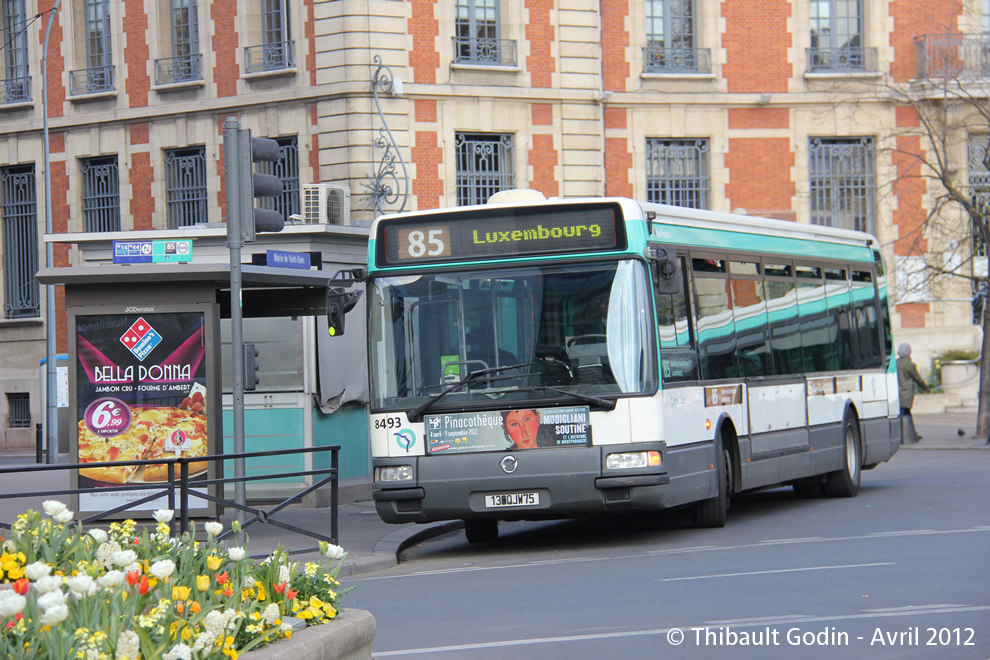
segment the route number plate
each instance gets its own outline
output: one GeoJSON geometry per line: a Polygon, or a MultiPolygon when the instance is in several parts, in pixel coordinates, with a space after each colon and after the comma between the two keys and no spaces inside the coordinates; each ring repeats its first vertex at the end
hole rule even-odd
{"type": "Polygon", "coordinates": [[[516,493],[493,495],[485,495],[485,504],[486,508],[519,507],[524,506],[535,506],[539,505],[539,494],[535,492],[527,493],[516,493]]]}

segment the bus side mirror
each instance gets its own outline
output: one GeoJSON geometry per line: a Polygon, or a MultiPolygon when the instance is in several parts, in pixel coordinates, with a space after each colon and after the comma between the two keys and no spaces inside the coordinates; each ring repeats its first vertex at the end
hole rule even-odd
{"type": "Polygon", "coordinates": [[[340,336],[344,334],[344,321],[346,313],[352,309],[362,295],[362,291],[346,291],[336,288],[328,288],[327,293],[327,308],[328,330],[330,336],[340,336]]]}
{"type": "Polygon", "coordinates": [[[675,294],[679,292],[681,279],[678,275],[676,253],[675,249],[654,245],[650,245],[648,249],[648,257],[652,263],[653,280],[658,294],[675,294]]]}
{"type": "Polygon", "coordinates": [[[331,286],[337,284],[348,286],[364,280],[365,274],[361,268],[337,272],[328,282],[326,294],[326,309],[329,335],[333,337],[344,335],[344,321],[346,313],[352,309],[360,298],[363,292],[359,290],[349,291],[341,287],[331,286]]]}

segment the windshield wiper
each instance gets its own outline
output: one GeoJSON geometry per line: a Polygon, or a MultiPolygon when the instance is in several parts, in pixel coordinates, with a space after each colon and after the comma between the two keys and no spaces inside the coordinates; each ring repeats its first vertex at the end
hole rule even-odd
{"type": "Polygon", "coordinates": [[[506,366],[495,367],[469,372],[465,378],[458,382],[454,383],[432,398],[411,411],[407,416],[410,422],[420,422],[425,412],[435,404],[449,394],[469,385],[486,382],[490,382],[497,379],[483,378],[492,374],[515,369],[519,369],[536,364],[532,362],[506,366]]]}
{"type": "Polygon", "coordinates": [[[616,401],[595,396],[568,391],[548,386],[531,386],[521,388],[517,391],[529,392],[542,391],[550,391],[568,396],[576,400],[601,407],[609,411],[613,411],[616,405],[616,401]]]}

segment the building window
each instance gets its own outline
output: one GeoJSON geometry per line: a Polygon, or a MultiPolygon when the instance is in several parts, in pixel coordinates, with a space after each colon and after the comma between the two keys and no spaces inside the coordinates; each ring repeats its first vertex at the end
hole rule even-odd
{"type": "Polygon", "coordinates": [[[810,142],[810,168],[811,224],[823,225],[872,233],[876,233],[875,210],[874,140],[870,138],[840,138],[836,139],[812,138],[810,142]]]}
{"type": "Polygon", "coordinates": [[[196,0],[170,0],[170,14],[171,58],[156,60],[156,84],[172,84],[181,82],[202,80],[201,65],[201,55],[199,51],[197,6],[196,0]]]}
{"type": "Polygon", "coordinates": [[[808,51],[808,71],[813,72],[823,72],[857,70],[877,71],[876,48],[863,48],[862,0],[810,0],[810,19],[811,47],[808,51]]]}
{"type": "Polygon", "coordinates": [[[644,50],[644,72],[676,73],[681,72],[710,72],[709,51],[696,48],[694,0],[646,0],[646,46],[644,50]]]}
{"type": "Polygon", "coordinates": [[[4,317],[10,319],[40,316],[40,299],[39,286],[35,276],[39,266],[39,255],[36,180],[34,165],[0,167],[0,217],[2,221],[4,293],[4,317]]]}
{"type": "Polygon", "coordinates": [[[258,164],[258,171],[278,177],[282,182],[282,194],[276,198],[259,198],[259,207],[277,211],[283,218],[286,223],[290,222],[291,215],[300,215],[300,194],[298,152],[298,140],[296,136],[275,138],[280,148],[280,159],[273,163],[266,162],[258,164]]]}
{"type": "Polygon", "coordinates": [[[82,161],[82,169],[83,189],[82,193],[83,211],[83,232],[106,232],[121,231],[118,165],[117,156],[86,159],[82,161]]]}
{"type": "Polygon", "coordinates": [[[484,204],[494,193],[514,188],[514,177],[512,165],[512,153],[513,137],[508,134],[478,134],[458,133],[455,138],[457,172],[456,191],[458,205],[484,204]]]}
{"type": "Polygon", "coordinates": [[[30,406],[30,399],[28,393],[7,393],[8,412],[8,428],[30,428],[31,423],[30,406]]]}
{"type": "Polygon", "coordinates": [[[262,34],[262,46],[245,47],[245,73],[251,73],[284,69],[294,67],[293,43],[290,33],[288,0],[261,0],[262,8],[261,16],[262,34]]]}
{"type": "Polygon", "coordinates": [[[31,101],[30,78],[28,72],[27,21],[25,0],[3,0],[3,28],[2,33],[4,76],[4,90],[3,103],[14,103],[31,101]]]}
{"type": "Polygon", "coordinates": [[[84,38],[86,53],[86,69],[71,71],[71,95],[114,91],[114,73],[111,54],[111,33],[109,7],[109,0],[84,0],[84,15],[85,31],[84,38]]]}
{"type": "Polygon", "coordinates": [[[454,62],[487,65],[515,65],[515,42],[500,39],[499,8],[498,0],[457,0],[455,6],[454,62]]]}
{"type": "Polygon", "coordinates": [[[647,191],[647,201],[678,206],[702,209],[708,209],[710,200],[710,187],[708,157],[708,139],[690,140],[665,140],[648,138],[646,147],[647,191]]]}
{"type": "Polygon", "coordinates": [[[167,224],[169,230],[207,222],[207,184],[205,146],[194,148],[166,150],[165,156],[167,224]]]}

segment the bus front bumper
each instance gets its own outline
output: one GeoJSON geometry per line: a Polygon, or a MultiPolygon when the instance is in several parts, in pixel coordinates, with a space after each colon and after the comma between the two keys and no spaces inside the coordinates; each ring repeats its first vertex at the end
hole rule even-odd
{"type": "Polygon", "coordinates": [[[505,520],[563,518],[619,511],[655,510],[666,508],[666,489],[670,480],[663,462],[658,466],[624,469],[608,469],[605,461],[610,453],[657,451],[665,458],[667,449],[662,442],[589,447],[456,454],[400,458],[374,459],[375,469],[406,465],[413,467],[413,479],[405,482],[373,482],[372,496],[381,520],[391,523],[422,522],[488,517],[505,520]],[[524,500],[535,504],[494,507],[491,496],[525,494],[524,500]],[[509,472],[503,466],[515,462],[514,468],[509,472]]]}

